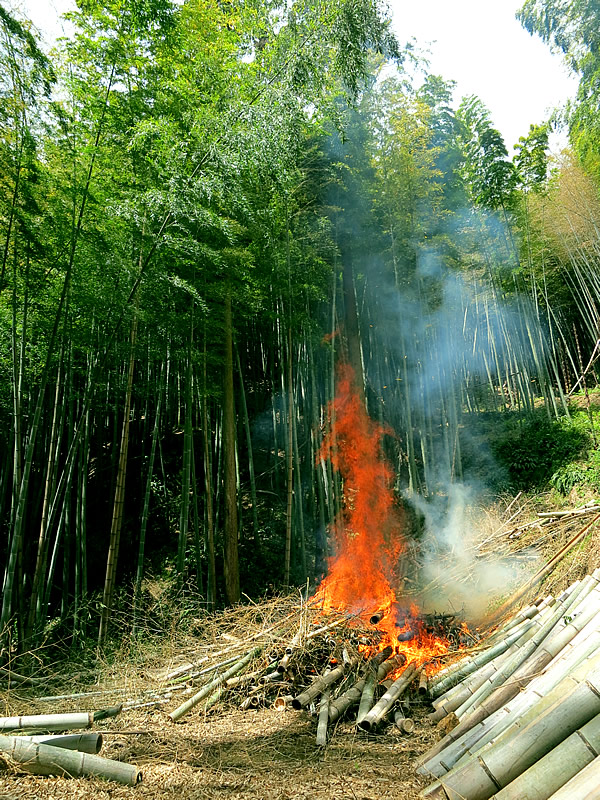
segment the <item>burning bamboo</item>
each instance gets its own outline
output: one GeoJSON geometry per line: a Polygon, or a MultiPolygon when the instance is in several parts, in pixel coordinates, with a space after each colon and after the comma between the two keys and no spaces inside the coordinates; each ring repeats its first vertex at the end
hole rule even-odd
{"type": "Polygon", "coordinates": [[[376,612],[370,617],[369,621],[371,625],[376,625],[381,621],[385,614],[385,609],[384,611],[383,609],[376,612]]]}
{"type": "Polygon", "coordinates": [[[81,752],[29,741],[24,737],[12,737],[0,735],[0,751],[17,763],[24,769],[35,774],[74,776],[97,776],[131,786],[138,784],[142,779],[142,773],[137,767],[124,763],[81,752]]]}
{"type": "Polygon", "coordinates": [[[173,722],[179,719],[206,697],[250,663],[261,651],[262,647],[255,647],[234,664],[230,669],[218,676],[193,696],[168,715],[173,722]]]}
{"type": "MultiPolygon", "coordinates": [[[[317,677],[309,687],[303,692],[294,698],[292,702],[292,707],[296,710],[300,710],[325,691],[326,688],[334,683],[341,678],[347,669],[347,665],[343,663],[325,675],[317,677]]],[[[352,661],[353,666],[356,662],[352,661]]]]}
{"type": "Polygon", "coordinates": [[[415,662],[411,662],[399,677],[385,693],[359,724],[360,729],[368,732],[374,728],[388,712],[417,675],[419,671],[415,665],[415,662]]]}

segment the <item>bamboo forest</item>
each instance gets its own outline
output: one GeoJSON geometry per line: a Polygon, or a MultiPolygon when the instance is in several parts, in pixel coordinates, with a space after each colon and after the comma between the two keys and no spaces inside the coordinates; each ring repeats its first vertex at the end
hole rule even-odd
{"type": "Polygon", "coordinates": [[[560,61],[578,87],[571,100],[526,123],[517,142],[506,141],[484,96],[460,94],[453,76],[436,73],[401,12],[372,0],[63,0],[62,32],[50,42],[28,18],[26,4],[0,0],[0,690],[6,716],[0,718],[1,797],[107,797],[120,782],[119,797],[149,797],[315,800],[597,798],[600,753],[600,388],[600,7],[595,0],[524,0],[511,23],[560,61]]]}
{"type": "Polygon", "coordinates": [[[600,237],[596,6],[590,2],[572,2],[567,19],[559,2],[528,0],[519,13],[523,26],[561,49],[580,78],[579,96],[565,115],[571,143],[560,156],[549,157],[548,136],[554,121],[531,125],[510,154],[482,99],[472,96],[452,105],[453,82],[425,71],[416,89],[406,65],[416,57],[392,35],[385,13],[371,0],[291,3],[149,0],[81,0],[69,17],[74,33],[47,56],[24,18],[0,7],[1,110],[0,435],[0,514],[3,580],[1,626],[19,648],[39,640],[56,619],[75,637],[106,639],[116,593],[129,590],[133,623],[147,573],[168,572],[178,592],[196,591],[210,609],[285,587],[319,581],[331,551],[327,536],[343,503],[339,475],[320,454],[341,364],[349,365],[368,415],[385,429],[383,446],[392,466],[397,503],[435,496],[456,482],[475,480],[498,492],[532,476],[535,452],[507,464],[507,453],[523,438],[527,417],[543,406],[548,425],[569,417],[566,394],[594,383],[600,283],[596,266],[600,237]],[[505,437],[486,447],[485,431],[498,416],[505,437]]]}

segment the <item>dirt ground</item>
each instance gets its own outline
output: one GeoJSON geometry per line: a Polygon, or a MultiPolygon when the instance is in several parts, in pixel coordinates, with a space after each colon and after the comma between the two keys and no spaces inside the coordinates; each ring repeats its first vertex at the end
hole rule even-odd
{"type": "Polygon", "coordinates": [[[94,725],[94,731],[103,731],[104,743],[101,755],[135,764],[143,771],[143,781],[133,788],[100,779],[29,776],[10,767],[0,774],[0,800],[66,800],[70,798],[112,798],[135,799],[179,797],[188,800],[333,800],[412,800],[427,783],[414,772],[414,762],[437,738],[435,730],[424,717],[423,707],[415,710],[416,728],[411,735],[402,734],[393,726],[388,726],[378,735],[359,734],[352,723],[339,723],[326,748],[318,748],[315,743],[316,720],[303,711],[263,709],[247,711],[235,709],[206,716],[192,713],[181,723],[173,724],[163,710],[133,710],[94,725]]]}

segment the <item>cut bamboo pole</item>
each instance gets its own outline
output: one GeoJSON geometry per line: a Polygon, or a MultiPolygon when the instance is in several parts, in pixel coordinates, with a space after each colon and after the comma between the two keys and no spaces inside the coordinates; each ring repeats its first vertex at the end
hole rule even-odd
{"type": "Polygon", "coordinates": [[[600,756],[585,767],[575,776],[548,798],[548,800],[597,800],[598,796],[598,788],[600,785],[600,756]]]}
{"type": "Polygon", "coordinates": [[[402,708],[399,705],[394,712],[394,723],[399,730],[404,733],[409,734],[414,731],[415,724],[413,720],[406,717],[402,708]]]}
{"type": "Polygon", "coordinates": [[[431,690],[432,694],[437,697],[469,675],[473,673],[480,667],[488,663],[503,653],[522,636],[524,632],[530,628],[534,624],[532,620],[526,619],[521,623],[505,638],[489,649],[479,653],[475,656],[441,680],[432,685],[431,690]]]}
{"type": "MultiPolygon", "coordinates": [[[[363,677],[341,695],[330,703],[329,718],[330,722],[335,722],[339,718],[351,707],[359,703],[366,679],[367,678],[363,677]]],[[[406,656],[403,654],[399,654],[386,660],[378,666],[377,673],[377,680],[382,681],[389,673],[402,666],[406,663],[406,656]]]]}
{"type": "Polygon", "coordinates": [[[329,715],[330,690],[326,689],[323,693],[320,701],[316,739],[317,746],[324,747],[327,743],[327,731],[329,715]]]}
{"type": "Polygon", "coordinates": [[[35,774],[54,775],[61,775],[74,777],[85,776],[96,776],[133,786],[141,782],[143,774],[137,767],[124,763],[103,758],[99,756],[34,742],[28,741],[23,737],[11,737],[0,735],[0,751],[17,763],[24,769],[35,774]]]}
{"type": "Polygon", "coordinates": [[[522,690],[532,678],[543,670],[560,650],[593,618],[600,603],[600,591],[597,585],[573,610],[573,619],[546,642],[542,643],[538,648],[519,668],[506,683],[496,689],[475,709],[461,720],[458,725],[430,750],[423,761],[430,760],[452,743],[456,741],[495,711],[503,706],[522,690]]]}
{"type": "Polygon", "coordinates": [[[525,727],[506,739],[489,745],[479,752],[478,756],[443,778],[440,787],[427,796],[455,800],[487,800],[500,788],[504,787],[567,737],[600,713],[600,669],[597,669],[565,695],[561,697],[525,727]]]}
{"type": "Polygon", "coordinates": [[[417,669],[414,662],[411,662],[399,677],[385,693],[359,724],[360,729],[368,732],[380,722],[401,695],[408,687],[414,678],[419,674],[420,668],[417,669]]]}
{"type": "Polygon", "coordinates": [[[193,696],[168,715],[173,722],[177,721],[190,710],[227,680],[243,669],[248,664],[262,651],[262,647],[256,647],[248,653],[225,672],[218,676],[193,696]]]}
{"type": "Polygon", "coordinates": [[[374,671],[370,670],[365,679],[360,699],[356,722],[359,725],[369,712],[374,704],[374,699],[377,677],[374,671]]]}
{"type": "MultiPolygon", "coordinates": [[[[495,795],[496,800],[545,800],[600,755],[600,714],[569,736],[552,750],[526,770],[495,795]]],[[[580,796],[576,794],[570,797],[580,796]]]]}
{"type": "MultiPolygon", "coordinates": [[[[586,678],[587,674],[600,666],[600,653],[580,664],[572,671],[567,663],[561,673],[556,669],[553,682],[547,682],[540,694],[529,687],[522,693],[455,742],[450,745],[417,770],[422,773],[427,773],[440,777],[449,771],[453,772],[472,758],[477,756],[484,746],[491,742],[498,742],[511,737],[515,731],[523,727],[541,714],[547,708],[586,678]]],[[[539,681],[546,677],[540,676],[539,681]]]]}
{"type": "Polygon", "coordinates": [[[32,742],[36,744],[45,744],[51,746],[97,755],[101,750],[103,742],[103,737],[101,733],[87,733],[83,734],[61,735],[23,735],[19,737],[22,740],[32,742]]]}
{"type": "MultiPolygon", "coordinates": [[[[332,670],[327,674],[316,678],[310,686],[303,692],[294,698],[292,702],[292,706],[295,710],[299,710],[306,706],[323,692],[329,686],[330,686],[342,677],[347,668],[347,664],[342,664],[332,670]]],[[[357,661],[352,661],[353,666],[357,661]]]]}
{"type": "Polygon", "coordinates": [[[0,731],[31,730],[54,731],[83,728],[88,728],[92,726],[95,715],[91,712],[76,712],[72,713],[39,715],[0,718],[0,731]]]}

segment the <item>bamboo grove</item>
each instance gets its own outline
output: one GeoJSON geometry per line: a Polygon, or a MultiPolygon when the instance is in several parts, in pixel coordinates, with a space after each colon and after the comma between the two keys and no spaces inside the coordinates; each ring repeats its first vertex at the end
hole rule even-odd
{"type": "Polygon", "coordinates": [[[0,513],[3,585],[0,627],[3,639],[23,649],[41,641],[48,623],[57,618],[76,642],[90,635],[105,643],[117,590],[132,587],[134,629],[147,573],[167,572],[177,592],[193,587],[210,609],[274,587],[305,583],[323,573],[328,553],[327,531],[340,509],[340,479],[319,455],[340,359],[355,366],[369,412],[392,432],[386,444],[397,468],[397,492],[429,494],[482,468],[468,446],[468,420],[493,412],[527,413],[543,401],[550,417],[566,413],[564,398],[596,351],[600,285],[597,268],[600,211],[591,140],[553,164],[548,163],[548,125],[533,125],[512,159],[479,98],[465,98],[455,111],[451,83],[433,74],[413,83],[411,48],[398,45],[382,8],[373,1],[223,2],[216,0],[81,0],[69,19],[73,32],[48,58],[27,22],[0,7],[0,513]]]}

